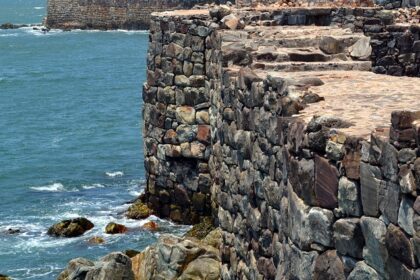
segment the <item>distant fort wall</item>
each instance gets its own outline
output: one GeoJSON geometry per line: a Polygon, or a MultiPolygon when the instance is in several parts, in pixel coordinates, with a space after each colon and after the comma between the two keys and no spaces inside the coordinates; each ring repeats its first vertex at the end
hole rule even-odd
{"type": "Polygon", "coordinates": [[[207,0],[158,0],[154,1],[148,0],[48,0],[46,25],[51,28],[74,29],[127,29],[131,30],[142,29],[149,29],[150,13],[168,10],[181,9],[188,9],[197,4],[202,4],[208,2],[207,0]]]}

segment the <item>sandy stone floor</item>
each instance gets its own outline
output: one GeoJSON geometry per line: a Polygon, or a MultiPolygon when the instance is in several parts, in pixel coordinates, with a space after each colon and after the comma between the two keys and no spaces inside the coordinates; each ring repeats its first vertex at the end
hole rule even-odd
{"type": "Polygon", "coordinates": [[[299,114],[308,122],[314,115],[327,115],[341,118],[354,124],[352,127],[340,130],[347,134],[366,138],[375,128],[382,127],[389,127],[391,112],[395,110],[420,110],[420,78],[397,77],[375,74],[371,72],[351,71],[336,71],[334,72],[314,72],[280,73],[271,73],[276,76],[301,78],[304,77],[319,77],[325,84],[321,86],[309,88],[311,91],[325,98],[325,101],[311,104],[299,114]]]}

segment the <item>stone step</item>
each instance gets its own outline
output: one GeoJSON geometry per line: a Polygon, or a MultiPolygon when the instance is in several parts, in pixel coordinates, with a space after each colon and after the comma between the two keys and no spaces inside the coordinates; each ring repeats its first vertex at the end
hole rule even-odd
{"type": "Polygon", "coordinates": [[[331,44],[333,43],[342,48],[347,48],[352,45],[365,36],[362,34],[354,33],[356,34],[340,35],[327,35],[323,36],[317,35],[311,35],[290,37],[278,38],[253,38],[241,41],[251,48],[256,48],[266,46],[272,46],[286,48],[300,48],[311,47],[318,48],[321,46],[326,44],[327,42],[331,44]]]}
{"type": "Polygon", "coordinates": [[[336,70],[345,71],[349,71],[353,70],[360,71],[371,71],[372,65],[370,61],[340,61],[318,62],[292,62],[256,62],[252,63],[251,68],[263,70],[268,71],[296,72],[301,71],[332,71],[336,70]]]}
{"type": "Polygon", "coordinates": [[[318,48],[313,47],[303,48],[283,48],[267,47],[263,47],[252,53],[253,61],[264,62],[283,62],[290,61],[313,62],[317,62],[315,61],[324,62],[334,60],[340,60],[345,61],[349,60],[347,52],[345,49],[342,53],[334,54],[327,54],[323,52],[318,48]]]}

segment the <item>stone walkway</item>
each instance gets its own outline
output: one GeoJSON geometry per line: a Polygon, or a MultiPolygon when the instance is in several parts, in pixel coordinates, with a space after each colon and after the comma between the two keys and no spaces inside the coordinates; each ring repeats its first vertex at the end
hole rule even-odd
{"type": "Polygon", "coordinates": [[[391,112],[395,110],[420,110],[420,78],[396,77],[392,76],[375,74],[371,72],[353,71],[327,71],[323,72],[276,72],[268,73],[274,76],[292,78],[317,77],[321,79],[325,84],[321,86],[311,87],[310,91],[317,94],[326,100],[311,104],[299,114],[308,122],[315,115],[327,115],[341,118],[354,124],[349,128],[340,130],[349,135],[358,136],[367,138],[375,128],[382,127],[389,127],[391,112]]]}

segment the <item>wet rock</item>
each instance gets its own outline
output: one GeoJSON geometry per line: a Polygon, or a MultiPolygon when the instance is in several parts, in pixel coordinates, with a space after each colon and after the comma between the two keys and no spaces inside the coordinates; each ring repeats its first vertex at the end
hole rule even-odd
{"type": "Polygon", "coordinates": [[[359,199],[359,187],[357,182],[351,181],[344,176],[339,179],[338,196],[338,205],[344,215],[353,216],[360,216],[362,213],[362,208],[361,203],[359,199]]]}
{"type": "Polygon", "coordinates": [[[129,207],[126,213],[126,215],[128,218],[135,219],[144,219],[148,217],[153,214],[152,210],[148,208],[149,207],[145,204],[139,201],[137,201],[129,207]]]}
{"type": "Polygon", "coordinates": [[[13,228],[9,228],[9,230],[8,228],[6,232],[5,230],[5,233],[13,235],[13,234],[17,234],[22,232],[21,229],[13,228]]]}
{"type": "Polygon", "coordinates": [[[89,260],[81,258],[74,259],[70,261],[66,269],[58,276],[57,280],[106,280],[110,279],[119,280],[134,280],[134,275],[131,266],[131,261],[129,257],[119,252],[115,252],[107,255],[99,260],[100,261],[93,262],[89,260]]]}
{"type": "Polygon", "coordinates": [[[367,217],[361,217],[361,225],[363,234],[365,241],[365,246],[363,250],[363,255],[365,262],[374,268],[381,275],[385,275],[385,268],[388,257],[388,253],[385,242],[386,231],[386,227],[384,223],[380,220],[375,218],[367,217]]]}
{"type": "Polygon", "coordinates": [[[67,237],[75,237],[79,236],[83,234],[94,227],[94,224],[87,219],[82,217],[81,218],[77,218],[69,220],[64,220],[54,225],[49,228],[47,233],[50,235],[54,236],[67,237]]]}
{"type": "Polygon", "coordinates": [[[153,221],[149,221],[142,225],[142,228],[150,231],[155,231],[159,229],[159,225],[155,222],[153,221]]]}
{"type": "Polygon", "coordinates": [[[345,280],[344,268],[343,263],[337,255],[336,250],[329,250],[320,255],[316,258],[313,279],[316,280],[345,280]]]}
{"type": "Polygon", "coordinates": [[[95,236],[91,238],[88,241],[89,244],[101,244],[105,243],[105,240],[101,237],[95,236]]]}
{"type": "Polygon", "coordinates": [[[116,223],[112,222],[111,222],[107,224],[105,228],[105,232],[109,234],[119,234],[124,233],[128,231],[127,227],[121,224],[116,223]]]}
{"type": "Polygon", "coordinates": [[[365,262],[361,261],[362,262],[358,262],[353,270],[349,275],[347,279],[348,280],[377,280],[381,279],[378,274],[372,267],[368,266],[365,262]]]}
{"type": "Polygon", "coordinates": [[[334,225],[334,236],[335,246],[338,252],[343,255],[348,255],[355,258],[360,259],[363,257],[362,251],[365,243],[362,231],[360,224],[360,220],[357,218],[348,218],[346,219],[339,219],[334,225]]]}

